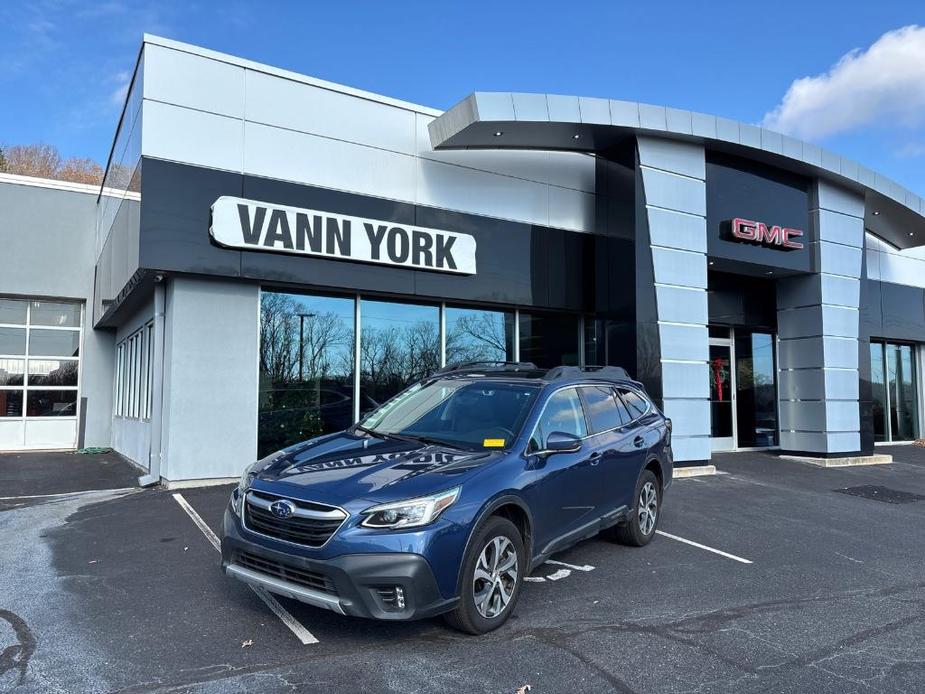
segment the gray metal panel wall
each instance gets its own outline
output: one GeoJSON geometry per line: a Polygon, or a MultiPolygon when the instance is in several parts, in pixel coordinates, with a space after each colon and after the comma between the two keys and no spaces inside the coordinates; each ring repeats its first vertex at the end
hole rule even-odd
{"type": "Polygon", "coordinates": [[[112,387],[113,333],[92,330],[92,304],[95,256],[96,189],[87,185],[83,191],[63,189],[83,186],[47,187],[52,184],[37,179],[33,182],[12,182],[12,178],[0,177],[0,209],[3,213],[0,235],[0,295],[29,296],[85,301],[84,337],[81,352],[81,397],[86,398],[84,444],[88,446],[108,446],[110,441],[112,387]]]}
{"type": "Polygon", "coordinates": [[[858,346],[860,281],[864,240],[864,198],[821,180],[815,183],[811,214],[815,232],[813,246],[814,274],[782,279],[778,284],[779,372],[781,448],[785,450],[831,454],[856,452],[860,450],[858,346]]]}
{"type": "Polygon", "coordinates": [[[164,433],[162,477],[169,480],[206,479],[238,476],[255,459],[257,450],[258,332],[259,289],[257,285],[236,280],[224,281],[175,277],[168,280],[166,315],[163,429],[164,433]]]}
{"type": "Polygon", "coordinates": [[[655,282],[664,410],[673,422],[673,448],[677,462],[709,460],[711,452],[708,367],[707,252],[706,226],[705,157],[703,146],[645,137],[639,137],[638,148],[655,282]]]}

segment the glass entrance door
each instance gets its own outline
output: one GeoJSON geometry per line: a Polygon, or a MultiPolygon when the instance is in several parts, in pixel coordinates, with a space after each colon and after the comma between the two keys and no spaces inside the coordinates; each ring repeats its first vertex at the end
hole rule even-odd
{"type": "Polygon", "coordinates": [[[775,336],[771,333],[719,327],[710,329],[709,351],[709,365],[712,450],[719,451],[752,448],[767,448],[776,446],[778,442],[775,336]]]}
{"type": "Polygon", "coordinates": [[[712,449],[717,451],[730,450],[736,448],[735,433],[736,428],[735,389],[735,374],[732,366],[734,362],[733,344],[730,338],[709,338],[709,374],[710,384],[712,449]]]}

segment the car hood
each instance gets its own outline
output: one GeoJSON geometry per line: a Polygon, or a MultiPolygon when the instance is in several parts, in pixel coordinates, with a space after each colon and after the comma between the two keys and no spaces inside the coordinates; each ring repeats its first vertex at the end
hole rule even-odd
{"type": "Polygon", "coordinates": [[[430,494],[456,486],[484,466],[503,457],[501,451],[466,451],[454,448],[395,439],[383,439],[344,432],[315,439],[280,452],[254,477],[254,489],[287,494],[301,499],[344,505],[355,499],[386,502],[430,494]]]}

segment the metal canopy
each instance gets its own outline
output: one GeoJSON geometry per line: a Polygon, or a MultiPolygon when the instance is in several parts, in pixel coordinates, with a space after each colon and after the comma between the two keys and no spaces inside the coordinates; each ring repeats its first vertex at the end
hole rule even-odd
{"type": "Polygon", "coordinates": [[[925,200],[884,176],[816,145],[753,125],[711,115],[641,103],[589,97],[503,92],[475,92],[428,124],[433,149],[524,149],[602,154],[629,138],[640,134],[701,143],[710,149],[734,153],[802,174],[831,180],[865,195],[865,229],[900,249],[925,245],[925,200]]]}

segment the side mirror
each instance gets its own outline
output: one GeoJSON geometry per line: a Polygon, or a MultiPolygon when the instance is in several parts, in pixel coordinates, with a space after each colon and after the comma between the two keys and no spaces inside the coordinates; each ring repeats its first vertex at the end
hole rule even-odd
{"type": "Polygon", "coordinates": [[[557,431],[549,434],[547,438],[545,450],[540,453],[547,455],[558,453],[576,452],[580,450],[582,445],[580,437],[571,434],[557,431]]]}

